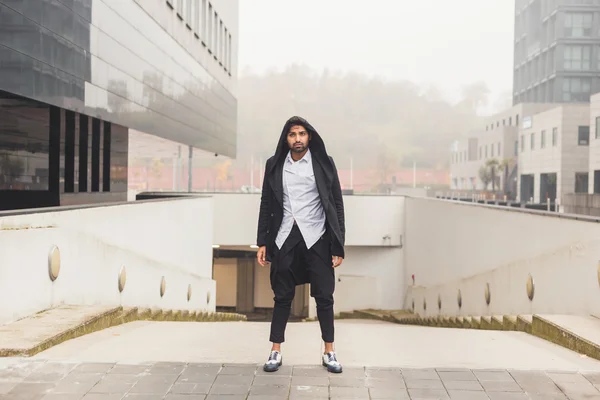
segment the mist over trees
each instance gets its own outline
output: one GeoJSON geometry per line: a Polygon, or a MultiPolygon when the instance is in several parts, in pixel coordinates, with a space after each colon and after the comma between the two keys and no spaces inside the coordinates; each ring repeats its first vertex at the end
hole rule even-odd
{"type": "Polygon", "coordinates": [[[435,87],[422,88],[410,82],[386,80],[357,73],[317,72],[305,66],[293,65],[281,72],[275,71],[260,75],[249,72],[242,73],[239,79],[238,96],[239,113],[238,162],[247,162],[252,155],[256,163],[260,157],[264,161],[274,153],[277,140],[285,121],[293,115],[299,115],[311,122],[323,137],[329,153],[335,158],[339,168],[348,168],[352,156],[354,169],[380,170],[386,176],[386,171],[412,167],[414,161],[421,168],[447,169],[449,165],[449,152],[453,141],[466,136],[482,124],[476,112],[479,108],[488,104],[490,91],[484,83],[476,82],[464,88],[460,101],[454,104],[447,102],[435,87]]]}

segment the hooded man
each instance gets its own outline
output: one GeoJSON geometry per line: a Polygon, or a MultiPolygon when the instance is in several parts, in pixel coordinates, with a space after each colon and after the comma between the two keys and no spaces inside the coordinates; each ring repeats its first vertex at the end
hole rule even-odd
{"type": "Polygon", "coordinates": [[[272,350],[263,370],[270,372],[277,371],[282,364],[281,345],[297,285],[310,283],[310,294],[316,301],[318,317],[325,348],[321,363],[331,372],[338,373],[343,371],[334,351],[334,300],[335,276],[334,269],[342,263],[344,256],[345,231],[344,210],[341,188],[336,167],[332,158],[327,154],[324,142],[314,127],[301,117],[292,117],[284,125],[274,156],[268,159],[265,168],[258,224],[257,244],[259,248],[257,255],[258,262],[263,266],[270,260],[270,283],[275,296],[270,335],[272,350]]]}

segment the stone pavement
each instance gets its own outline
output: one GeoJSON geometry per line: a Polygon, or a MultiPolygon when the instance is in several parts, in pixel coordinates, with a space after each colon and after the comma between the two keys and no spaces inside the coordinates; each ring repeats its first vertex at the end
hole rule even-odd
{"type": "Polygon", "coordinates": [[[341,375],[328,374],[324,368],[317,366],[284,366],[276,373],[267,374],[257,365],[231,364],[150,363],[146,364],[79,363],[52,362],[28,359],[9,359],[0,364],[0,399],[23,400],[109,400],[132,399],[142,400],[243,399],[255,400],[304,399],[525,399],[600,399],[600,374],[505,370],[432,369],[370,368],[348,367],[341,375]]]}

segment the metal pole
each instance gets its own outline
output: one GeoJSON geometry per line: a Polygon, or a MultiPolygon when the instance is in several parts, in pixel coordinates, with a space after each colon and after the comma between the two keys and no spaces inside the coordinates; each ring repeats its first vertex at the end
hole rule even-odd
{"type": "Polygon", "coordinates": [[[259,160],[260,167],[259,174],[259,187],[262,187],[263,171],[263,160],[261,156],[259,160]]]}
{"type": "Polygon", "coordinates": [[[353,158],[351,155],[350,160],[350,189],[353,190],[353,158]]]}
{"type": "Polygon", "coordinates": [[[179,145],[178,148],[177,168],[177,178],[176,191],[178,191],[180,190],[181,170],[181,145],[179,145]]]}
{"type": "Polygon", "coordinates": [[[249,190],[253,191],[254,189],[254,161],[253,154],[251,155],[250,168],[250,185],[251,189],[249,190]]]}
{"type": "Polygon", "coordinates": [[[191,193],[192,191],[192,181],[193,175],[192,171],[193,163],[192,164],[193,158],[193,147],[189,146],[189,156],[188,164],[189,162],[188,169],[188,192],[191,193]]]}
{"type": "Polygon", "coordinates": [[[416,188],[416,161],[413,161],[413,188],[416,188]]]}

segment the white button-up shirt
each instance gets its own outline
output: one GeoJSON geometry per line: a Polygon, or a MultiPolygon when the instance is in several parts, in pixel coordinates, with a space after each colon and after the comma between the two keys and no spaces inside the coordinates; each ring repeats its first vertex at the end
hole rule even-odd
{"type": "Polygon", "coordinates": [[[326,231],[325,223],[326,219],[317,188],[313,169],[311,153],[309,149],[302,159],[298,161],[293,161],[290,151],[286,157],[283,169],[283,219],[276,240],[277,247],[281,249],[292,229],[295,220],[309,250],[326,231]]]}

